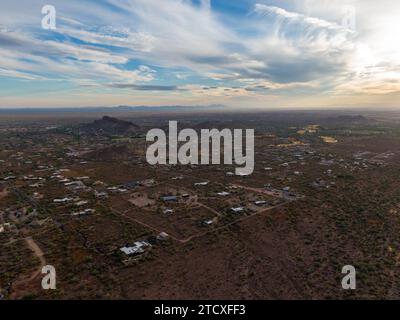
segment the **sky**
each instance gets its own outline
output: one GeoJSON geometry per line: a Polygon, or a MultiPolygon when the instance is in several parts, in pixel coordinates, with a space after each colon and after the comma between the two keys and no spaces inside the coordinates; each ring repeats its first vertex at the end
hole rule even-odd
{"type": "Polygon", "coordinates": [[[202,105],[221,104],[235,108],[266,108],[397,107],[400,95],[400,2],[393,0],[294,0],[103,0],[24,0],[12,1],[0,0],[0,108],[21,107],[60,107],[138,105],[156,106],[165,105],[202,105]],[[56,29],[42,28],[42,7],[51,4],[56,10],[56,29]]]}

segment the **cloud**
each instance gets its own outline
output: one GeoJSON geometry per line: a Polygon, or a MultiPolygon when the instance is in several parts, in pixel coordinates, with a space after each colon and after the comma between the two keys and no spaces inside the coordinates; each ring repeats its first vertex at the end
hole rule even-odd
{"type": "Polygon", "coordinates": [[[30,73],[20,72],[15,70],[11,70],[3,68],[0,68],[0,76],[3,77],[16,78],[26,80],[39,80],[44,79],[41,77],[36,75],[28,74],[30,73]]]}
{"type": "Polygon", "coordinates": [[[89,44],[96,44],[127,48],[135,51],[147,53],[151,51],[154,47],[155,38],[151,34],[144,32],[135,32],[128,28],[119,28],[111,26],[107,26],[105,27],[94,28],[94,30],[76,29],[70,27],[62,29],[58,31],[61,34],[72,37],[89,44]]]}
{"type": "MultiPolygon", "coordinates": [[[[13,68],[16,76],[18,71],[20,75],[25,73],[36,74],[36,78],[61,79],[70,79],[75,80],[90,79],[100,81],[107,81],[112,80],[133,82],[142,81],[147,82],[153,80],[156,72],[147,67],[142,65],[136,70],[128,70],[122,67],[117,67],[117,65],[124,65],[129,62],[129,58],[123,55],[115,53],[105,48],[60,41],[50,40],[41,40],[23,32],[17,31],[0,32],[0,59],[1,65],[5,65],[9,68],[13,68]]],[[[11,71],[7,73],[11,76],[11,71]]]]}
{"type": "Polygon", "coordinates": [[[141,85],[122,83],[111,83],[113,84],[108,84],[107,86],[112,88],[127,89],[131,89],[141,91],[175,91],[180,89],[176,86],[160,85],[141,85]]]}
{"type": "MultiPolygon", "coordinates": [[[[247,11],[242,14],[224,11],[217,1],[203,0],[108,0],[77,2],[57,0],[51,1],[58,11],[57,31],[45,31],[40,28],[40,9],[42,2],[38,0],[21,0],[2,4],[0,15],[0,81],[5,82],[12,78],[39,86],[41,82],[55,80],[77,90],[104,90],[117,96],[122,91],[148,95],[149,102],[153,97],[152,91],[164,96],[173,95],[180,99],[245,98],[260,104],[267,97],[280,97],[281,101],[291,98],[295,100],[299,91],[315,95],[391,94],[398,92],[398,73],[400,62],[400,48],[394,31],[399,27],[400,3],[382,0],[381,10],[376,10],[375,1],[339,0],[334,2],[325,0],[296,0],[280,2],[279,6],[267,5],[267,1],[244,1],[239,5],[247,11]],[[357,22],[355,31],[344,24],[344,8],[354,6],[357,22]],[[21,19],[20,7],[24,8],[24,19],[21,19]]],[[[40,87],[45,97],[46,88],[40,87]]]]}
{"type": "Polygon", "coordinates": [[[320,28],[337,29],[335,30],[344,29],[348,32],[353,32],[353,30],[348,29],[334,22],[327,21],[323,19],[308,16],[295,12],[291,12],[281,8],[273,6],[269,6],[264,4],[255,4],[254,12],[261,14],[267,15],[278,16],[285,19],[309,25],[313,27],[320,28]]]}

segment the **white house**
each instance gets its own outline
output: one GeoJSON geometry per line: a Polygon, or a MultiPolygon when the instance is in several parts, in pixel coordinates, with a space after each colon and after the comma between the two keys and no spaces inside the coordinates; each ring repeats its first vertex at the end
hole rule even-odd
{"type": "Polygon", "coordinates": [[[267,201],[255,201],[255,205],[259,206],[267,204],[267,201]]]}
{"type": "Polygon", "coordinates": [[[74,200],[73,198],[65,197],[67,198],[58,199],[54,199],[53,202],[56,203],[65,203],[70,202],[74,200]]]}
{"type": "Polygon", "coordinates": [[[242,207],[234,207],[230,209],[235,213],[240,213],[244,211],[244,208],[242,207]]]}
{"type": "Polygon", "coordinates": [[[152,245],[145,241],[137,241],[139,242],[135,242],[133,246],[129,247],[124,247],[120,248],[120,252],[121,251],[127,255],[135,255],[144,253],[146,249],[150,248],[151,246],[152,245]]]}
{"type": "Polygon", "coordinates": [[[198,182],[200,183],[195,183],[194,186],[207,186],[208,184],[208,182],[198,182]]]}
{"type": "Polygon", "coordinates": [[[70,215],[74,216],[78,216],[87,215],[94,213],[96,211],[93,209],[85,209],[85,210],[78,212],[73,213],[70,215]]]}
{"type": "Polygon", "coordinates": [[[228,196],[231,194],[228,192],[220,192],[218,193],[217,194],[217,195],[222,196],[228,196]]]}

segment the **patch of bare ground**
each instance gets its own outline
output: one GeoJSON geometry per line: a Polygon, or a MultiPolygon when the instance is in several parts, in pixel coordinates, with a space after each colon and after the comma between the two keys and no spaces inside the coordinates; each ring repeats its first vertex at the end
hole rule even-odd
{"type": "Polygon", "coordinates": [[[6,197],[7,197],[8,193],[8,189],[6,188],[5,188],[1,191],[0,192],[0,200],[1,200],[6,197]]]}

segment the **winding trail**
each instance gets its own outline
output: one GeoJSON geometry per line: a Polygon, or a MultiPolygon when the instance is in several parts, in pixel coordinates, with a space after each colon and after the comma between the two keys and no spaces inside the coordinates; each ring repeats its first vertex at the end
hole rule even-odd
{"type": "Polygon", "coordinates": [[[41,249],[33,239],[32,237],[26,237],[25,240],[28,246],[33,252],[36,257],[40,260],[40,266],[31,276],[28,281],[32,281],[33,280],[40,274],[41,274],[42,269],[46,264],[46,260],[45,260],[43,251],[41,249]]]}

